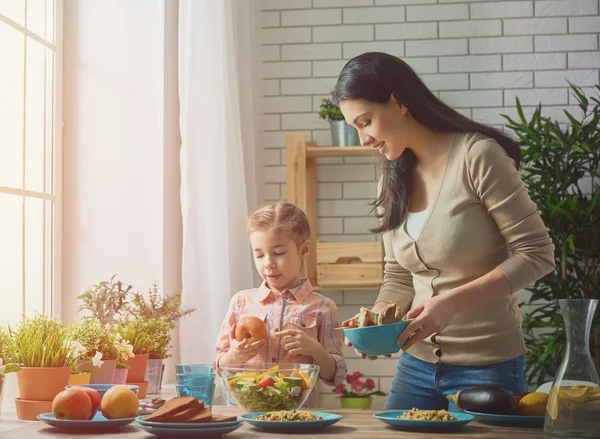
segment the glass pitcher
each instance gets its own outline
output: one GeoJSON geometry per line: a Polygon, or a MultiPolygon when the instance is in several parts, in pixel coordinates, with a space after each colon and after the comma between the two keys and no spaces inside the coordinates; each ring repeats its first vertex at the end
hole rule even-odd
{"type": "Polygon", "coordinates": [[[600,379],[590,354],[589,341],[592,321],[598,300],[571,299],[559,300],[561,313],[564,318],[567,338],[567,345],[565,355],[552,385],[546,411],[544,431],[547,437],[590,438],[600,438],[600,379]]]}

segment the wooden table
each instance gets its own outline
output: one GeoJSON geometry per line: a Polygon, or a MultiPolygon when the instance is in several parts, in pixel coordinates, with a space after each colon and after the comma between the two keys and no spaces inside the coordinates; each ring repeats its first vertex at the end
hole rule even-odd
{"type": "MultiPolygon", "coordinates": [[[[473,421],[456,432],[442,433],[424,433],[395,430],[374,418],[373,414],[379,412],[374,410],[339,409],[327,411],[341,414],[345,417],[336,424],[316,433],[304,434],[293,434],[271,433],[263,431],[244,423],[241,428],[224,436],[224,439],[246,439],[250,438],[290,439],[290,436],[304,436],[309,438],[320,436],[331,438],[376,439],[387,437],[428,439],[449,438],[510,439],[544,438],[543,430],[539,428],[520,428],[491,426],[473,421]]],[[[112,433],[98,434],[81,434],[63,433],[41,422],[36,422],[0,434],[1,439],[17,439],[56,438],[73,439],[82,438],[89,439],[112,438],[134,439],[144,438],[148,439],[157,437],[145,432],[131,425],[112,433]]],[[[241,410],[236,407],[214,406],[212,412],[224,414],[242,414],[241,410]]]]}

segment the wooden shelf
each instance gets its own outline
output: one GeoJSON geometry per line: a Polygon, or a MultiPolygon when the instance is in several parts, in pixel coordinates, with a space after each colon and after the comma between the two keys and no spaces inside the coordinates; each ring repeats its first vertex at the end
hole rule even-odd
{"type": "Polygon", "coordinates": [[[335,157],[355,157],[374,156],[378,155],[378,150],[372,147],[352,146],[343,147],[337,146],[339,147],[307,147],[306,150],[307,157],[312,158],[335,157]]]}

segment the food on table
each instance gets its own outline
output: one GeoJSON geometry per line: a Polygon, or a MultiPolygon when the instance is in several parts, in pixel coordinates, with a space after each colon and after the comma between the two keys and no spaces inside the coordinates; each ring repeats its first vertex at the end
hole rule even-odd
{"type": "Polygon", "coordinates": [[[237,416],[229,416],[217,414],[212,414],[210,406],[205,406],[203,402],[199,401],[194,397],[188,396],[183,397],[176,397],[167,401],[155,412],[151,415],[145,418],[144,421],[153,422],[178,423],[200,423],[227,422],[237,420],[237,416]]]}
{"type": "Polygon", "coordinates": [[[140,401],[140,407],[138,411],[138,415],[146,415],[151,414],[157,411],[161,407],[165,404],[166,400],[159,398],[154,398],[150,400],[146,399],[140,401]]]}
{"type": "Polygon", "coordinates": [[[549,396],[547,393],[541,392],[532,392],[522,397],[518,403],[518,411],[520,415],[525,416],[544,416],[546,411],[547,404],[549,396]]]}
{"type": "Polygon", "coordinates": [[[89,420],[93,419],[100,407],[100,403],[101,399],[100,394],[97,390],[89,387],[81,386],[76,386],[72,388],[79,389],[85,392],[91,400],[92,406],[92,411],[90,415],[89,420]]]}
{"type": "Polygon", "coordinates": [[[52,411],[53,415],[56,419],[67,420],[89,420],[92,412],[92,403],[90,398],[85,391],[79,389],[71,388],[62,391],[55,396],[52,403],[52,411]]]}
{"type": "Polygon", "coordinates": [[[267,327],[264,321],[257,317],[253,316],[242,317],[236,324],[235,338],[238,342],[242,342],[246,338],[249,344],[261,340],[266,339],[268,334],[267,327]]]}
{"type": "Polygon", "coordinates": [[[102,414],[108,419],[115,419],[130,418],[136,416],[139,408],[139,400],[136,394],[129,388],[125,386],[119,385],[113,387],[106,391],[101,401],[100,406],[102,414]]]}
{"type": "Polygon", "coordinates": [[[402,320],[401,309],[394,304],[389,304],[379,314],[375,313],[367,308],[361,306],[359,315],[349,322],[348,328],[356,328],[396,323],[402,320]]]}
{"type": "Polygon", "coordinates": [[[308,411],[286,410],[282,410],[278,411],[272,411],[265,414],[254,417],[255,420],[272,421],[307,421],[322,420],[323,418],[313,413],[308,411]]]}
{"type": "Polygon", "coordinates": [[[455,395],[448,395],[446,398],[455,403],[458,408],[481,413],[510,415],[515,413],[517,409],[517,402],[515,396],[510,392],[502,388],[493,386],[480,386],[458,391],[455,395]]]}
{"type": "Polygon", "coordinates": [[[154,413],[146,418],[145,421],[158,422],[170,422],[170,418],[174,415],[194,407],[198,407],[201,403],[201,408],[203,408],[203,403],[199,402],[195,397],[189,396],[177,397],[168,401],[159,409],[154,413]]]}
{"type": "Polygon", "coordinates": [[[259,375],[254,372],[245,373],[241,372],[226,382],[229,391],[238,404],[250,412],[261,412],[296,409],[308,390],[311,386],[311,380],[307,373],[294,369],[288,376],[278,371],[280,366],[275,366],[269,370],[259,375]]]}
{"type": "Polygon", "coordinates": [[[411,410],[404,413],[400,416],[400,419],[407,420],[416,420],[439,421],[453,421],[458,419],[446,410],[421,410],[417,408],[412,408],[411,410]]]}

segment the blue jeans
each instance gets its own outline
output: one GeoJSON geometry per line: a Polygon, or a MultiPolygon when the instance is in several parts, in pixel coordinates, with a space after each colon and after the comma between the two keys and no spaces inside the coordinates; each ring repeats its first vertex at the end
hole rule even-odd
{"type": "Polygon", "coordinates": [[[403,352],[400,357],[389,395],[385,405],[385,409],[408,409],[415,408],[433,410],[437,409],[458,410],[454,404],[446,399],[447,395],[454,394],[460,390],[476,386],[498,386],[514,393],[522,393],[527,391],[527,385],[524,370],[524,355],[501,363],[482,366],[462,366],[439,363],[435,364],[422,361],[403,352]]]}

